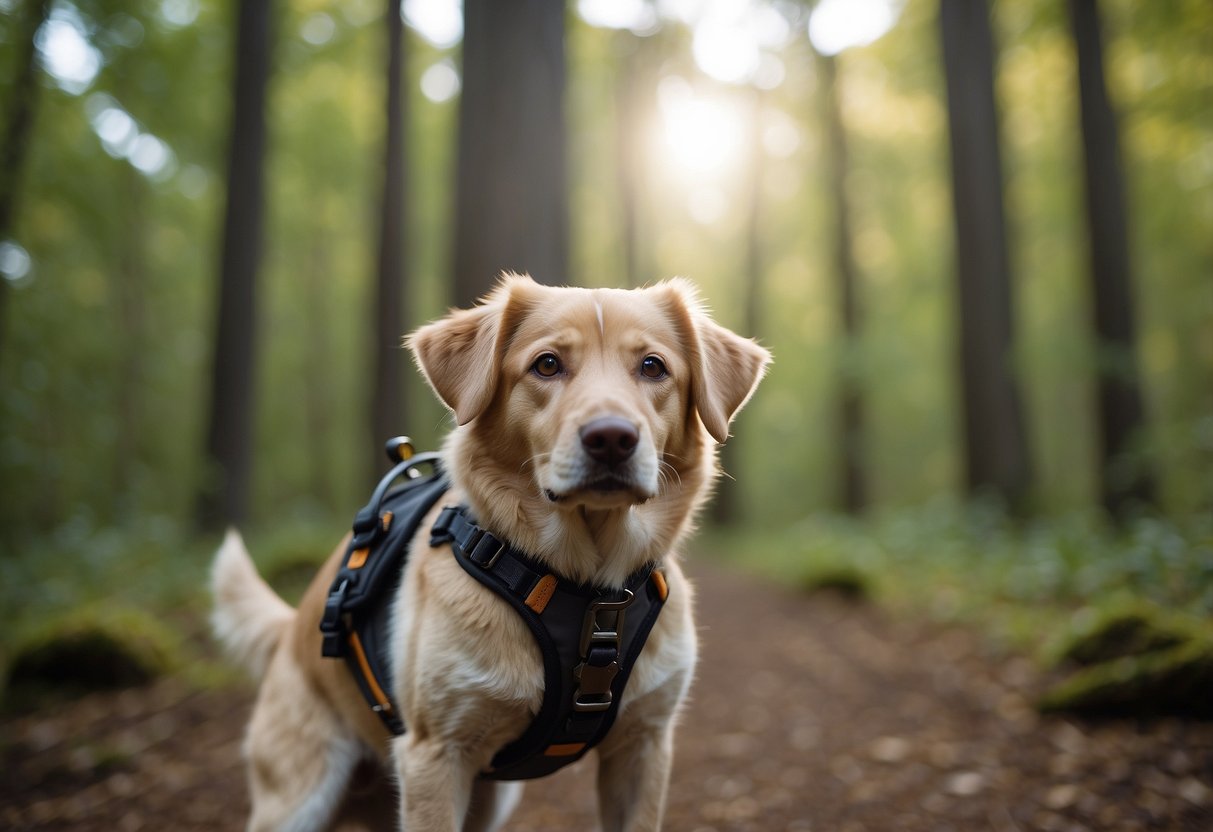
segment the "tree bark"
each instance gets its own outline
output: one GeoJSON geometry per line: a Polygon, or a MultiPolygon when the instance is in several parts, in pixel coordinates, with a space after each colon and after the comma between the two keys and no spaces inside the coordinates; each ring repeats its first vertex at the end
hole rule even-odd
{"type": "Polygon", "coordinates": [[[250,486],[256,352],[256,286],[262,246],[263,200],[263,164],[266,142],[265,106],[270,68],[271,34],[271,0],[240,0],[238,8],[232,125],[230,135],[227,193],[206,451],[207,468],[198,503],[197,520],[201,529],[212,530],[247,520],[250,486]]]}
{"type": "Polygon", "coordinates": [[[838,477],[841,507],[847,513],[856,514],[863,510],[867,502],[867,491],[863,471],[863,409],[857,361],[860,343],[860,312],[857,294],[858,272],[853,252],[850,202],[846,186],[849,163],[848,142],[839,102],[836,57],[817,53],[817,63],[821,86],[822,117],[825,135],[825,157],[834,222],[833,267],[843,332],[841,361],[838,370],[838,477]]]}
{"type": "Polygon", "coordinates": [[[1029,460],[1020,397],[1012,365],[1012,289],[1007,247],[997,113],[994,95],[994,44],[985,0],[941,0],[940,20],[947,91],[956,238],[960,331],[959,342],[967,489],[970,495],[990,493],[1002,499],[1013,511],[1025,510],[1029,484],[1029,460]]]}
{"type": "Polygon", "coordinates": [[[458,147],[454,266],[454,299],[457,306],[468,306],[490,287],[502,270],[526,271],[540,282],[559,283],[568,281],[568,228],[566,182],[566,134],[563,97],[565,83],[564,0],[464,0],[463,84],[458,147]]]}
{"type": "MultiPolygon", "coordinates": [[[[32,132],[36,105],[39,91],[37,53],[35,39],[38,31],[46,20],[50,9],[50,0],[34,0],[20,4],[26,17],[19,46],[20,53],[16,63],[17,75],[12,81],[7,108],[8,120],[5,126],[0,155],[0,242],[8,240],[14,231],[18,197],[30,136],[32,132]]],[[[8,281],[0,275],[0,355],[2,355],[6,329],[8,292],[8,281]]]]}
{"type": "Polygon", "coordinates": [[[1123,517],[1130,508],[1155,502],[1154,479],[1145,464],[1133,454],[1133,444],[1145,425],[1135,351],[1135,331],[1125,199],[1117,120],[1108,96],[1103,65],[1100,17],[1096,0],[1068,0],[1070,20],[1076,46],[1089,244],[1089,272],[1097,353],[1098,425],[1101,440],[1098,470],[1102,505],[1114,517],[1123,517]]]}
{"type": "Polygon", "coordinates": [[[405,42],[400,0],[388,0],[386,17],[387,37],[387,72],[385,118],[384,174],[380,220],[377,290],[375,297],[373,344],[373,384],[368,455],[372,462],[372,475],[386,471],[387,459],[382,451],[383,443],[404,429],[404,353],[401,340],[404,333],[404,300],[407,283],[405,256],[408,223],[406,197],[407,155],[405,132],[407,94],[404,79],[405,42]]]}

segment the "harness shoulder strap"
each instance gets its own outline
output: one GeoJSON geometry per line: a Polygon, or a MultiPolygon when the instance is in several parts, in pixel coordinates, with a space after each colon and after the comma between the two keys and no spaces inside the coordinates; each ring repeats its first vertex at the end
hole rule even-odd
{"type": "Polygon", "coordinates": [[[368,504],[356,516],[343,562],[331,586],[320,625],[323,657],[344,658],[365,698],[393,734],[402,734],[406,730],[389,695],[389,676],[386,663],[389,604],[382,602],[390,589],[396,586],[408,557],[410,541],[426,515],[449,489],[449,483],[439,467],[437,455],[419,455],[398,465],[380,483],[368,504]],[[434,466],[434,473],[423,477],[414,471],[415,466],[428,462],[434,466]],[[392,491],[389,486],[404,474],[404,484],[392,491]]]}
{"type": "Polygon", "coordinates": [[[569,583],[475,524],[463,506],[444,508],[431,531],[431,544],[449,543],[459,564],[476,580],[494,590],[522,616],[541,650],[546,686],[540,709],[525,733],[496,754],[484,777],[501,781],[539,778],[575,761],[600,742],[615,720],[630,672],[660,612],[667,593],[663,574],[651,565],[635,572],[619,590],[604,590],[569,583]]]}

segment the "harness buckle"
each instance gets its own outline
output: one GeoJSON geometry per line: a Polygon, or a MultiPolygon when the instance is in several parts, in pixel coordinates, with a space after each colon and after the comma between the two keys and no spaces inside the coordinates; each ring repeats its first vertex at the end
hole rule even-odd
{"type": "Polygon", "coordinates": [[[469,560],[486,570],[492,569],[506,548],[506,544],[482,529],[477,529],[475,535],[464,550],[469,560]],[[495,543],[496,548],[492,549],[495,543]]]}
{"type": "Polygon", "coordinates": [[[322,634],[322,653],[323,657],[339,658],[345,655],[343,609],[350,584],[349,579],[344,579],[336,589],[330,592],[326,602],[319,628],[322,634]]]}
{"type": "Polygon", "coordinates": [[[636,598],[631,590],[623,589],[624,598],[618,601],[614,601],[599,597],[590,602],[584,618],[579,647],[580,656],[586,657],[592,643],[599,642],[608,642],[618,649],[624,624],[626,610],[636,598]],[[600,625],[597,618],[599,612],[615,613],[613,621],[608,625],[613,629],[606,629],[604,625],[600,625]]]}
{"type": "Polygon", "coordinates": [[[631,590],[623,589],[624,597],[618,601],[600,597],[590,602],[585,615],[580,642],[582,662],[573,670],[578,686],[573,695],[573,710],[579,712],[601,712],[610,709],[613,699],[612,684],[620,669],[619,657],[626,610],[636,598],[631,590]],[[598,622],[599,613],[612,614],[611,620],[606,623],[598,622]]]}
{"type": "Polygon", "coordinates": [[[574,693],[573,710],[579,712],[595,712],[608,710],[613,700],[612,683],[620,668],[618,660],[613,658],[607,665],[597,666],[588,662],[583,662],[573,671],[578,683],[578,688],[574,693]]]}

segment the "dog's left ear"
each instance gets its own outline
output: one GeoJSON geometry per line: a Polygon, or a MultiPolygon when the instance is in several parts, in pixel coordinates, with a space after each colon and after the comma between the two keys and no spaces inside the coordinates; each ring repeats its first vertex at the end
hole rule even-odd
{"type": "Polygon", "coordinates": [[[691,392],[700,419],[711,436],[720,443],[727,441],[730,422],[752,395],[771,360],[770,352],[753,341],[742,337],[712,321],[700,307],[693,286],[684,280],[676,279],[657,286],[671,293],[672,305],[689,342],[693,373],[691,392]]]}
{"type": "Polygon", "coordinates": [[[407,345],[413,352],[416,362],[433,390],[454,413],[457,425],[467,424],[487,409],[497,388],[500,372],[500,342],[513,288],[523,283],[531,283],[531,278],[505,274],[501,283],[476,306],[470,309],[454,310],[444,318],[421,327],[405,340],[407,345]]]}
{"type": "Polygon", "coordinates": [[[742,337],[719,325],[704,315],[699,315],[696,322],[701,354],[701,365],[693,380],[693,395],[701,420],[711,436],[720,443],[727,441],[730,422],[754,392],[771,359],[770,353],[753,341],[742,337]]]}

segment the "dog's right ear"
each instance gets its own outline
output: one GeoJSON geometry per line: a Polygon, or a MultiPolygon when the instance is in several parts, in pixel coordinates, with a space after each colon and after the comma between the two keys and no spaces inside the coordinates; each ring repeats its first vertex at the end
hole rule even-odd
{"type": "Polygon", "coordinates": [[[421,327],[405,340],[418,365],[427,381],[438,396],[454,413],[457,425],[467,424],[487,409],[496,390],[500,374],[500,349],[508,334],[503,329],[513,288],[522,283],[532,283],[529,277],[506,274],[501,283],[476,306],[466,310],[453,310],[446,317],[421,327]]]}
{"type": "Polygon", "coordinates": [[[682,333],[692,366],[691,393],[694,405],[704,426],[713,439],[722,444],[728,440],[730,422],[754,392],[772,358],[770,353],[751,339],[741,337],[711,320],[700,303],[696,288],[689,282],[679,277],[657,284],[654,290],[662,293],[675,325],[682,333]]]}

